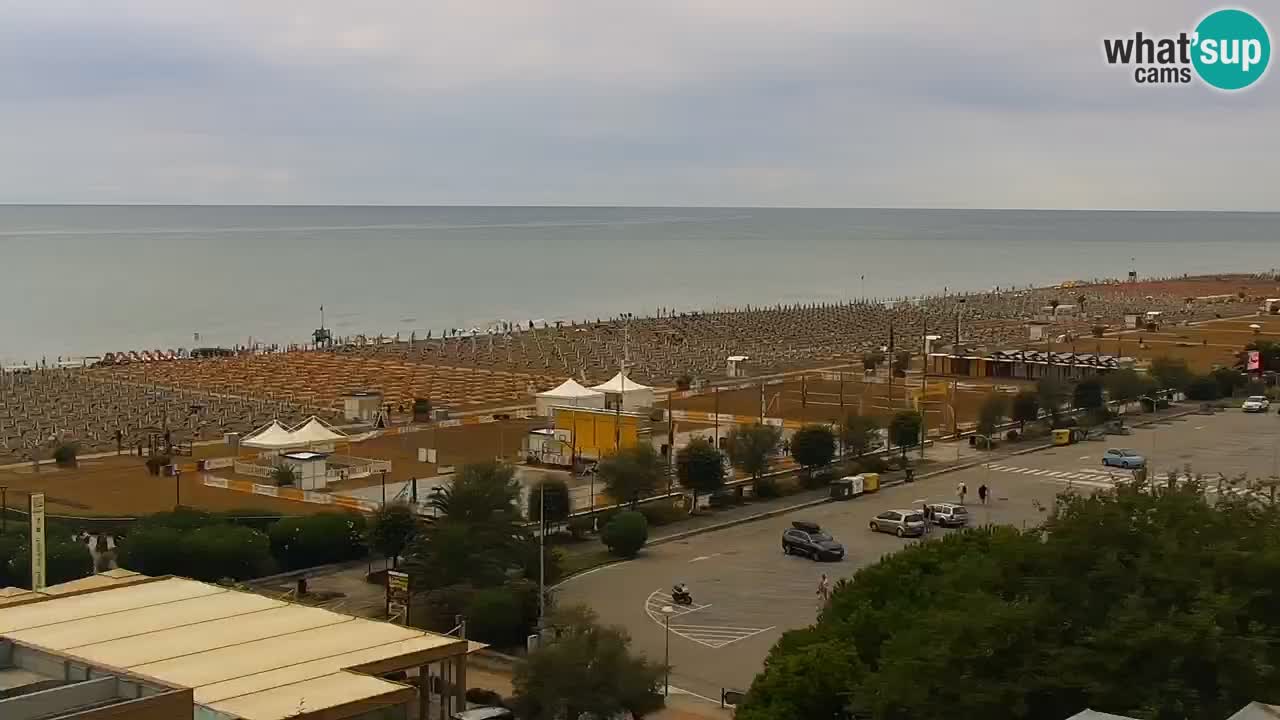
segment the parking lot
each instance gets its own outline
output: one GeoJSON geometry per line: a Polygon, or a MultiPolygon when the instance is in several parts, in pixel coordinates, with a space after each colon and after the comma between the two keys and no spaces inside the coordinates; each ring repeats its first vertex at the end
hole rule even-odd
{"type": "MultiPolygon", "coordinates": [[[[1233,410],[1211,416],[1190,415],[1118,436],[1003,459],[909,484],[896,486],[847,502],[831,503],[650,548],[634,561],[606,567],[570,580],[557,591],[561,603],[587,603],[607,622],[624,626],[631,634],[638,650],[661,661],[666,643],[664,608],[670,608],[672,685],[715,699],[721,688],[745,689],[762,666],[767,652],[783,631],[812,624],[820,607],[817,591],[820,575],[827,572],[834,582],[917,540],[869,532],[870,519],[886,509],[917,508],[924,502],[955,502],[957,483],[963,480],[969,489],[967,500],[975,524],[995,523],[1026,527],[1040,523],[1059,492],[1092,493],[1130,478],[1129,472],[1102,469],[1099,457],[1109,447],[1128,447],[1150,456],[1153,475],[1190,465],[1193,472],[1231,476],[1246,471],[1251,478],[1268,477],[1275,467],[1280,418],[1275,414],[1249,415],[1233,410]],[[818,523],[847,547],[845,560],[823,564],[781,553],[780,536],[792,521],[801,519],[818,523]],[[694,598],[693,606],[675,606],[667,593],[675,582],[687,582],[694,598]],[[990,503],[978,504],[977,488],[985,482],[992,490],[990,503]]],[[[955,531],[934,529],[931,538],[955,531]]]]}

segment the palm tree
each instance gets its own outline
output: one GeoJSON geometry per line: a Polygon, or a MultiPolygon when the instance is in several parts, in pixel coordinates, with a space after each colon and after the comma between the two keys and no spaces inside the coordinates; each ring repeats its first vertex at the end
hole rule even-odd
{"type": "Polygon", "coordinates": [[[298,475],[295,469],[288,465],[281,464],[273,468],[270,477],[277,486],[290,486],[295,485],[298,479],[298,475]]]}

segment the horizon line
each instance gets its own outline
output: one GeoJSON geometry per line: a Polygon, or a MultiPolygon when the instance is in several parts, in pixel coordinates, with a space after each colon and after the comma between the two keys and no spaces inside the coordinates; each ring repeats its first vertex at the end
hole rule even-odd
{"type": "Polygon", "coordinates": [[[703,210],[856,210],[1008,212],[1103,212],[1126,213],[1206,213],[1269,214],[1280,213],[1280,209],[1161,208],[1105,208],[1031,207],[910,206],[877,205],[855,206],[797,205],[741,205],[719,204],[696,205],[586,204],[487,204],[481,203],[419,204],[366,203],[207,203],[115,202],[48,202],[40,203],[0,202],[0,208],[15,207],[41,207],[45,208],[80,207],[267,208],[431,209],[454,208],[576,209],[703,210]]]}

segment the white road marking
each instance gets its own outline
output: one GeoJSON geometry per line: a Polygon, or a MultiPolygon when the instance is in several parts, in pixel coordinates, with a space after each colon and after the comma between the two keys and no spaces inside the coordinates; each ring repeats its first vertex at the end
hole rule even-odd
{"type": "Polygon", "coordinates": [[[720,555],[722,553],[712,553],[714,554],[704,556],[700,556],[692,558],[689,562],[692,563],[714,558],[720,555]]]}
{"type": "Polygon", "coordinates": [[[1090,459],[1091,456],[1087,455],[1085,456],[1080,456],[1079,459],[1082,460],[1086,460],[1090,459]]]}
{"type": "Polygon", "coordinates": [[[711,648],[716,649],[773,629],[777,626],[763,628],[720,625],[669,624],[671,619],[710,608],[710,604],[690,606],[680,606],[671,604],[669,593],[662,590],[653,591],[646,599],[645,605],[646,614],[660,627],[688,640],[711,648]],[[663,607],[670,607],[671,611],[664,614],[663,607]]]}

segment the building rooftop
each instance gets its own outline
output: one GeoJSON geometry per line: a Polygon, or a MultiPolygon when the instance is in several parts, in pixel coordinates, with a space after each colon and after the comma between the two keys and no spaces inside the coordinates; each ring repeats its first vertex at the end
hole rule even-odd
{"type": "Polygon", "coordinates": [[[246,720],[272,720],[355,705],[366,707],[404,702],[417,692],[413,687],[372,676],[420,666],[469,651],[467,641],[378,621],[368,620],[186,579],[134,577],[132,582],[10,605],[0,614],[0,639],[174,687],[193,689],[195,704],[246,720]]]}

